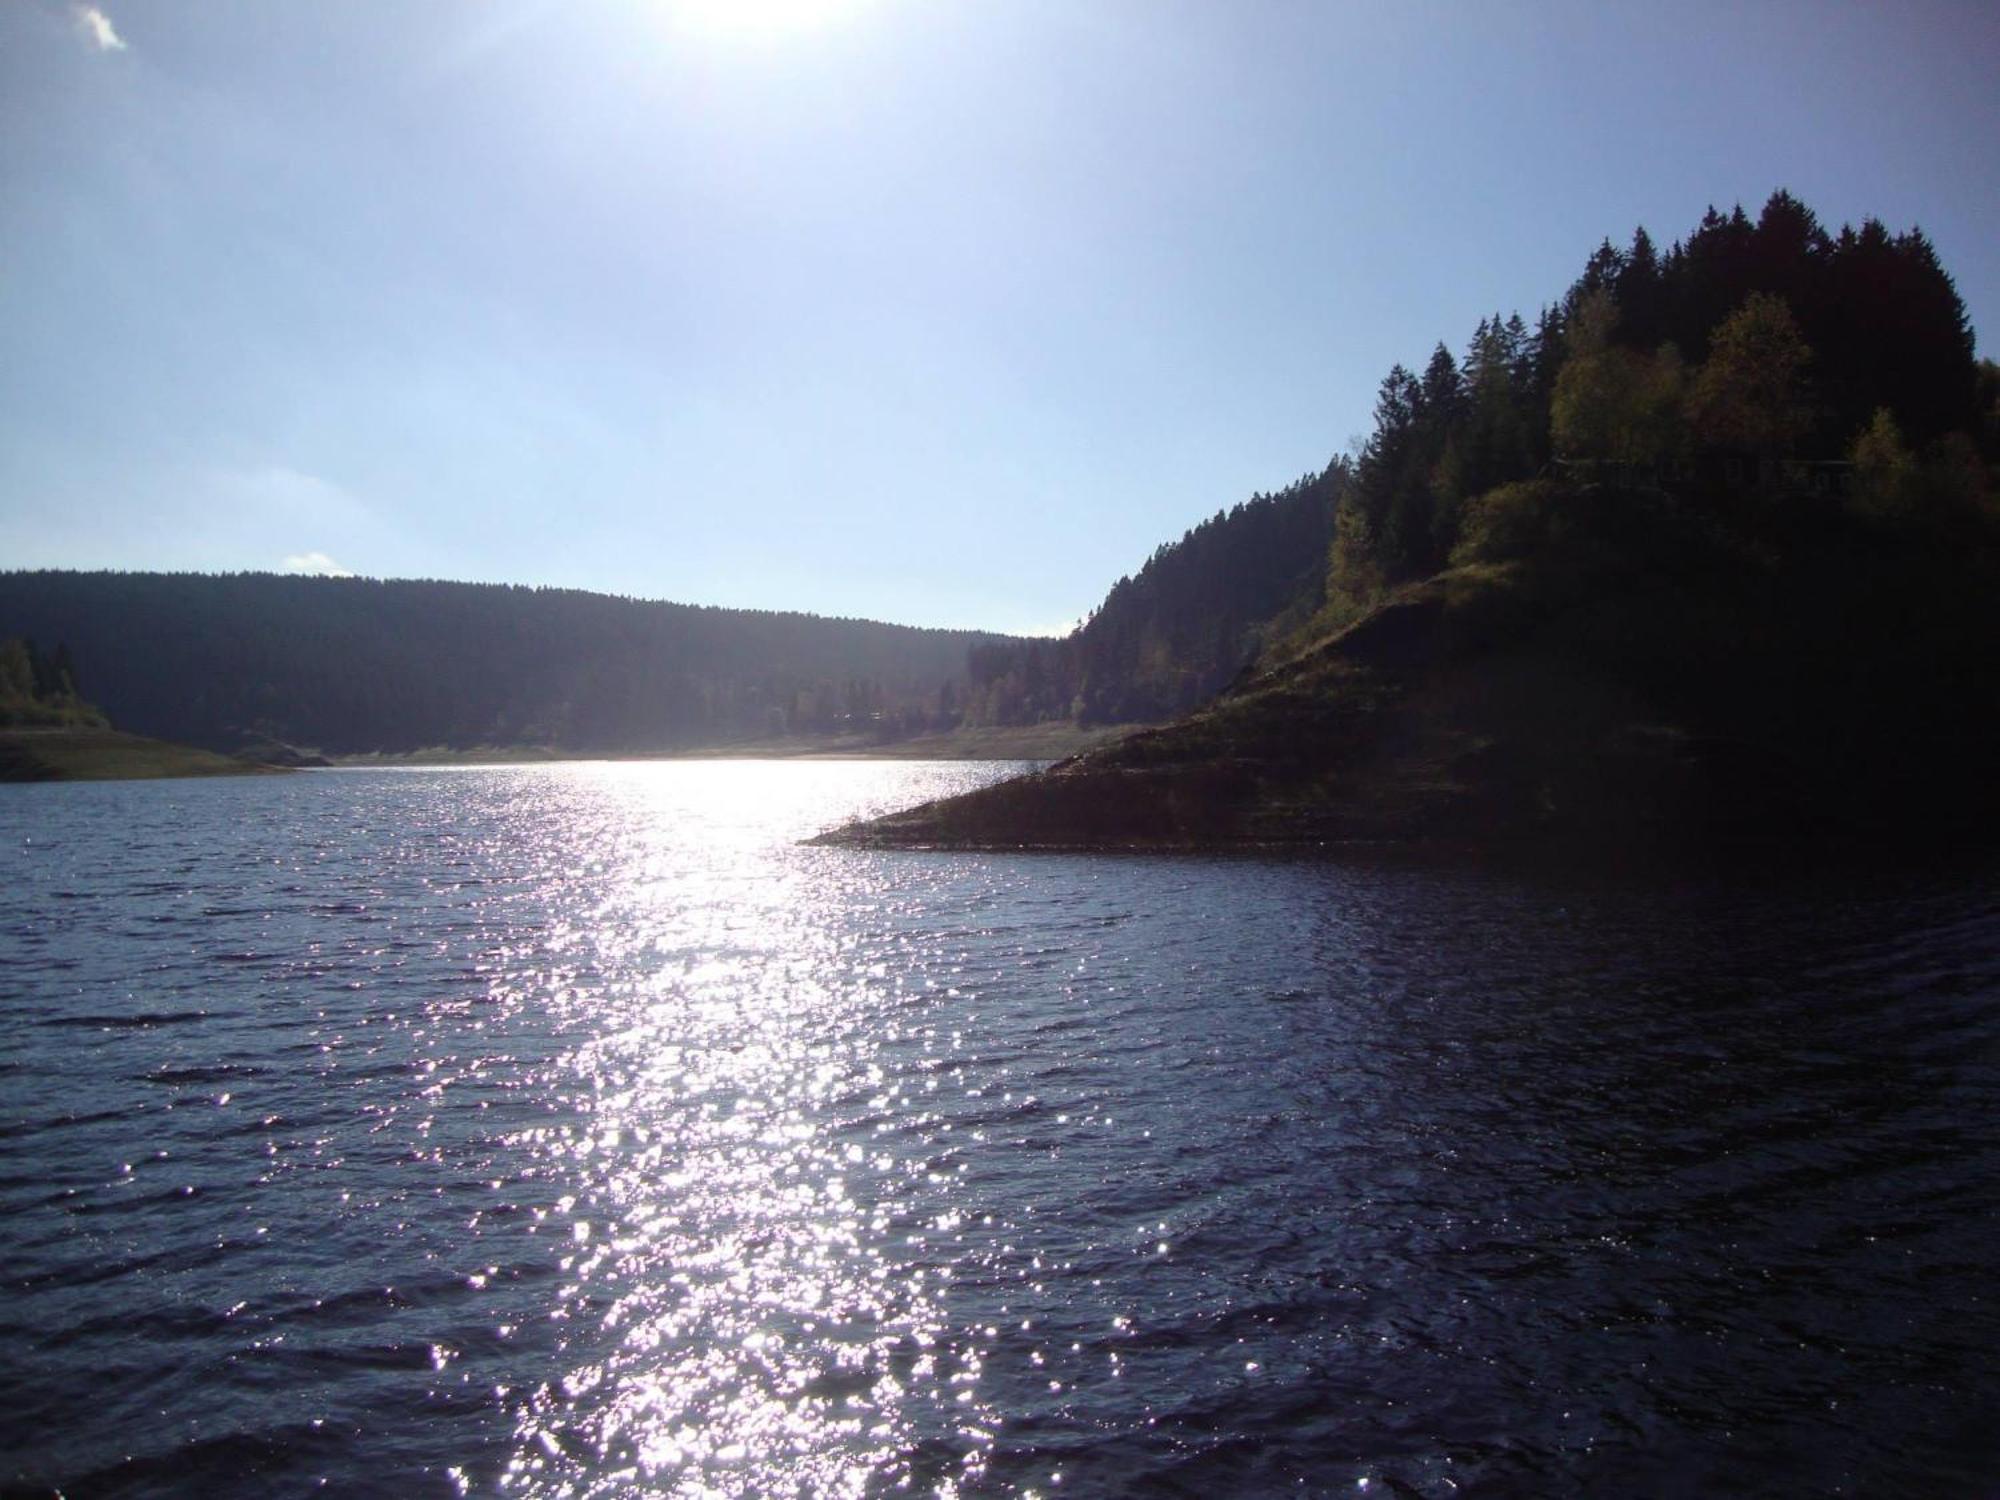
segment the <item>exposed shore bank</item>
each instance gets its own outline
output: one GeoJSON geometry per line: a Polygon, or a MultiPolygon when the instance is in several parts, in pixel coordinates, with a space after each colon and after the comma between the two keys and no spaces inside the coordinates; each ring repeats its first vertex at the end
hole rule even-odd
{"type": "Polygon", "coordinates": [[[284,768],[217,754],[206,750],[104,728],[0,728],[0,782],[121,780],[283,774],[284,768]]]}

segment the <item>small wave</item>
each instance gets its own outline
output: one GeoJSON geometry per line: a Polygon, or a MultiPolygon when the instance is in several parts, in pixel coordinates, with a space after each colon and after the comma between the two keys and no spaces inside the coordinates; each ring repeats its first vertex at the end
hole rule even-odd
{"type": "MultiPolygon", "coordinates": [[[[356,1436],[350,1425],[309,1420],[256,1431],[241,1431],[189,1442],[152,1453],[128,1456],[115,1463],[77,1476],[48,1476],[53,1494],[116,1495],[246,1493],[245,1485],[275,1489],[281,1476],[318,1468],[338,1471],[356,1436]]],[[[301,1473],[299,1488],[307,1483],[301,1473]]]]}
{"type": "Polygon", "coordinates": [[[172,1085],[206,1085],[262,1076],[267,1070],[256,1065],[223,1063],[204,1066],[161,1067],[142,1074],[132,1075],[135,1081],[172,1085]]]}
{"type": "Polygon", "coordinates": [[[123,1122],[145,1112],[144,1106],[134,1110],[102,1110],[79,1114],[72,1114],[0,1124],[0,1139],[17,1139],[30,1137],[42,1133],[111,1122],[123,1122]]]}
{"type": "Polygon", "coordinates": [[[45,1027],[99,1030],[143,1029],[164,1026],[189,1024],[234,1014],[234,1012],[212,1012],[205,1010],[181,1010],[177,1011],[147,1011],[123,1014],[99,1013],[48,1017],[37,1023],[45,1027]]]}
{"type": "Polygon", "coordinates": [[[22,1291],[86,1287],[149,1272],[178,1272],[202,1269],[238,1255],[269,1249],[268,1239],[225,1239],[202,1245],[161,1250],[150,1254],[124,1257],[30,1273],[11,1284],[22,1291]]]}
{"type": "Polygon", "coordinates": [[[252,1311],[272,1324],[324,1327],[352,1327],[373,1323],[387,1313],[436,1305],[470,1295],[473,1289],[463,1274],[433,1274],[392,1285],[371,1285],[351,1288],[322,1297],[274,1300],[252,1311]]]}

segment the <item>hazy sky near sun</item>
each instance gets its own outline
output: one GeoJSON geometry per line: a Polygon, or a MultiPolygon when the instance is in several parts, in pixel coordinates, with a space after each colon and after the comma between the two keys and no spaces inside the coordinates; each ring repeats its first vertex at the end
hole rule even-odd
{"type": "Polygon", "coordinates": [[[301,570],[555,584],[682,600],[1016,630],[1058,628],[1202,516],[1320,467],[1365,427],[1388,366],[1465,342],[1478,318],[1556,297],[1598,241],[1644,223],[1664,246],[1717,206],[1790,187],[1832,227],[1869,214],[1930,234],[1993,352],[2000,316],[2000,6],[1963,3],[1337,3],[1333,0],[342,0],[338,5],[245,0],[5,0],[0,5],[0,566],[301,570]]]}

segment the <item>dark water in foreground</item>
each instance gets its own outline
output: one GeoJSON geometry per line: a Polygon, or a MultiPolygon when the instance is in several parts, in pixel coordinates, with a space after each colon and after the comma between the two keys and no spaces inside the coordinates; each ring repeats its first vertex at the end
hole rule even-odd
{"type": "Polygon", "coordinates": [[[1965,872],[1611,882],[1249,860],[892,856],[796,847],[794,838],[848,816],[956,788],[998,767],[676,764],[332,773],[239,782],[0,788],[0,1487],[74,1494],[689,1495],[1979,1495],[2000,1493],[2000,879],[1965,872]]]}

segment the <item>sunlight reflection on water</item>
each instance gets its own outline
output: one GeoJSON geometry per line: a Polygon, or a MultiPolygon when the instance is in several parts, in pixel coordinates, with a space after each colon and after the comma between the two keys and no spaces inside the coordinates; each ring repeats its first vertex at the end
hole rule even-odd
{"type": "MultiPolygon", "coordinates": [[[[507,1484],[525,1495],[615,1494],[634,1487],[690,1494],[860,1496],[896,1474],[924,1433],[953,1432],[962,1448],[961,1477],[975,1479],[995,1418],[976,1398],[977,1350],[943,1350],[942,1272],[893,1265],[883,1248],[906,1215],[905,1188],[930,1167],[902,1148],[898,1090],[875,1056],[895,1036],[904,976],[846,961],[854,910],[871,896],[866,859],[790,848],[828,814],[855,773],[836,765],[774,783],[767,766],[720,763],[682,769],[665,781],[647,767],[600,767],[571,816],[586,820],[594,909],[559,932],[558,967],[586,978],[549,998],[583,1041],[562,1061],[572,1118],[523,1133],[517,1146],[574,1186],[539,1230],[567,1240],[554,1318],[579,1327],[575,1364],[527,1403],[507,1484]]],[[[934,1476],[936,1493],[955,1494],[959,1475],[934,1476]]]]}

